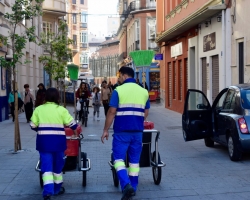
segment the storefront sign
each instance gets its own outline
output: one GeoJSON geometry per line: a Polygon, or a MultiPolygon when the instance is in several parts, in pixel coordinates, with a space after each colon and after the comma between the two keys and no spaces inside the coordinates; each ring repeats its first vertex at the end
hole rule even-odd
{"type": "Polygon", "coordinates": [[[208,35],[204,36],[203,41],[203,52],[205,52],[216,49],[216,36],[215,32],[213,33],[212,33],[208,35]]]}
{"type": "Polygon", "coordinates": [[[183,54],[182,43],[182,42],[179,43],[173,46],[171,46],[171,55],[172,59],[174,57],[176,57],[183,54]]]}
{"type": "Polygon", "coordinates": [[[163,60],[163,54],[155,54],[155,55],[154,59],[157,60],[163,60]]]}

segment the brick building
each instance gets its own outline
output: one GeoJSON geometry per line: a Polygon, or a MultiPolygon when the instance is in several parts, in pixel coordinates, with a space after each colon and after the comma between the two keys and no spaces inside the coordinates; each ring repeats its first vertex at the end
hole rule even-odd
{"type": "Polygon", "coordinates": [[[231,83],[230,65],[231,53],[231,25],[230,6],[229,1],[209,0],[157,0],[157,36],[156,41],[160,47],[160,50],[164,58],[160,63],[161,97],[165,102],[165,107],[178,112],[182,113],[186,94],[187,88],[202,90],[207,96],[211,103],[221,89],[222,89],[231,83]]]}

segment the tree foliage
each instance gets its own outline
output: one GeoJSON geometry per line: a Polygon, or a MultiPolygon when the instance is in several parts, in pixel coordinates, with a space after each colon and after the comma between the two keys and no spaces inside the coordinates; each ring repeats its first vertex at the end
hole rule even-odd
{"type": "Polygon", "coordinates": [[[19,126],[18,117],[17,89],[16,76],[17,69],[15,68],[19,65],[25,64],[21,60],[24,55],[23,51],[25,48],[27,42],[36,42],[37,37],[35,34],[35,26],[26,27],[24,28],[22,24],[25,21],[32,21],[37,17],[42,15],[42,4],[44,0],[15,0],[14,4],[12,4],[11,11],[10,13],[5,13],[4,16],[6,23],[9,28],[9,35],[7,36],[0,35],[0,42],[7,46],[12,52],[13,56],[7,61],[4,57],[0,57],[1,66],[7,69],[13,76],[13,88],[15,99],[15,141],[14,152],[21,150],[21,143],[19,126]],[[22,32],[17,32],[20,30],[25,30],[22,32]]]}
{"type": "Polygon", "coordinates": [[[66,76],[66,68],[67,62],[71,60],[72,56],[72,54],[71,50],[68,46],[73,43],[73,40],[69,39],[67,36],[67,25],[62,19],[59,23],[58,33],[51,32],[43,33],[42,34],[40,43],[41,45],[44,49],[44,55],[43,55],[39,57],[39,62],[43,64],[44,66],[44,70],[49,74],[50,78],[50,87],[52,83],[52,79],[56,81],[57,81],[58,84],[59,79],[67,77],[66,76]]]}

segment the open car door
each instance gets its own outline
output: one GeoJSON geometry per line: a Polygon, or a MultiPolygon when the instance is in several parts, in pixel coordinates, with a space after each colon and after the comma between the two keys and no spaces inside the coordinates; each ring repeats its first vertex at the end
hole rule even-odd
{"type": "Polygon", "coordinates": [[[182,122],[183,136],[185,141],[188,141],[212,137],[212,110],[209,102],[207,98],[204,94],[204,93],[198,90],[190,89],[189,89],[186,96],[183,114],[182,117],[182,122]]]}

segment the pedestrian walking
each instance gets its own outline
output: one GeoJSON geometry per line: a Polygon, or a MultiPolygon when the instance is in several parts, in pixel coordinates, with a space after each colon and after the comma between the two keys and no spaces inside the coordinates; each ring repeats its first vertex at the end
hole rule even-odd
{"type": "Polygon", "coordinates": [[[109,101],[111,94],[111,92],[107,85],[107,81],[106,83],[105,79],[102,83],[101,94],[101,99],[104,109],[105,116],[106,116],[109,109],[109,101]]]}
{"type": "Polygon", "coordinates": [[[89,102],[88,98],[91,97],[91,94],[88,88],[88,85],[86,83],[82,82],[81,83],[75,95],[76,95],[76,99],[80,101],[81,105],[81,110],[79,112],[79,120],[81,120],[82,116],[84,102],[86,102],[87,111],[89,114],[88,108],[89,110],[89,102]]]}
{"type": "Polygon", "coordinates": [[[99,92],[100,92],[100,91],[99,87],[95,86],[94,88],[93,86],[93,91],[92,98],[94,111],[93,112],[93,118],[95,121],[95,116],[97,113],[97,118],[98,122],[100,120],[99,115],[101,103],[101,96],[99,92]]]}
{"type": "Polygon", "coordinates": [[[64,193],[65,191],[64,187],[62,187],[63,179],[62,175],[62,171],[65,162],[64,157],[64,152],[67,148],[66,143],[66,137],[64,129],[64,126],[69,126],[74,132],[74,136],[78,135],[76,131],[77,125],[73,119],[73,118],[65,108],[59,105],[59,91],[55,88],[49,88],[46,92],[45,103],[35,109],[31,118],[30,126],[33,130],[37,131],[36,150],[39,151],[40,157],[41,168],[43,183],[43,196],[44,200],[50,200],[51,195],[59,195],[64,193]]]}
{"type": "MultiPolygon", "coordinates": [[[[12,120],[14,123],[15,119],[15,111],[14,113],[15,109],[15,105],[14,100],[15,102],[14,95],[14,91],[12,91],[9,93],[8,102],[11,110],[12,120]]],[[[21,96],[19,92],[17,92],[18,94],[18,98],[20,98],[21,100],[21,96]]]]}
{"type": "Polygon", "coordinates": [[[30,121],[30,119],[33,113],[33,104],[34,98],[29,89],[29,84],[25,84],[24,87],[25,91],[24,104],[26,119],[27,119],[27,123],[31,122],[30,121]]]}
{"type": "Polygon", "coordinates": [[[137,188],[138,183],[139,165],[140,156],[142,149],[142,135],[144,127],[144,120],[148,115],[149,110],[150,106],[149,101],[149,96],[147,90],[138,85],[133,77],[134,77],[134,70],[129,67],[121,67],[119,71],[120,75],[119,79],[123,84],[115,89],[113,92],[110,103],[110,107],[106,119],[104,129],[101,139],[102,143],[104,143],[104,139],[108,140],[109,135],[108,131],[114,119],[114,123],[113,128],[114,130],[112,146],[114,166],[116,170],[120,183],[122,191],[122,200],[126,200],[135,195],[137,188]],[[126,168],[125,164],[126,152],[128,156],[129,165],[128,174],[126,168]]]}
{"type": "Polygon", "coordinates": [[[39,88],[36,95],[35,107],[37,107],[43,104],[45,99],[46,90],[44,85],[45,84],[41,83],[37,86],[39,88]]]}

